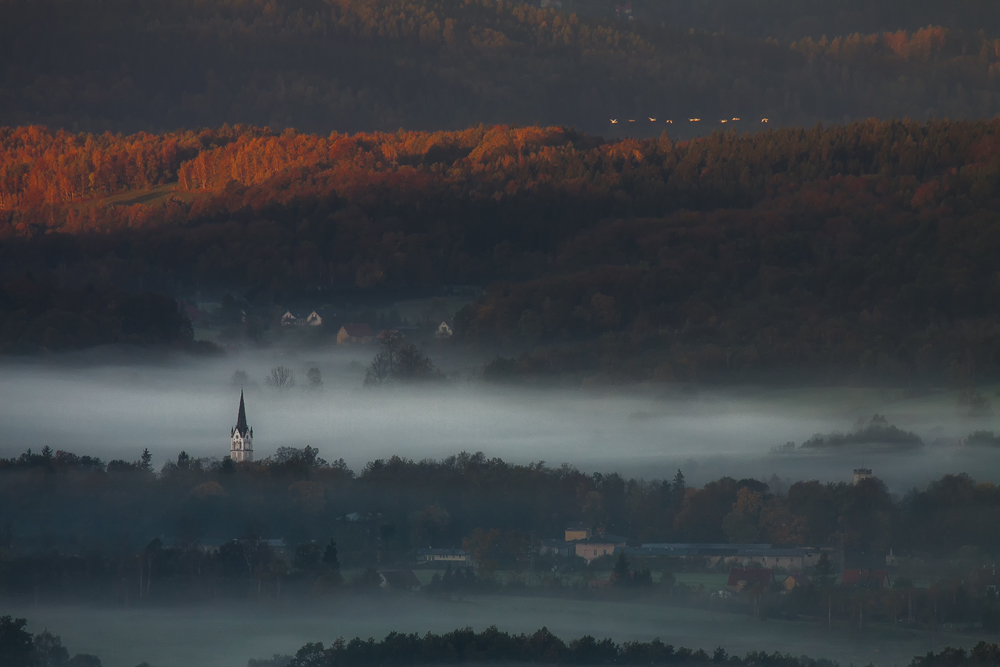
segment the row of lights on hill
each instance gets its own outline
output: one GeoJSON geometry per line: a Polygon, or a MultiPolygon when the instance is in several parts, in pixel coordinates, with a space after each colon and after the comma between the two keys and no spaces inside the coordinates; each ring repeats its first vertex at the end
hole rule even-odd
{"type": "MultiPolygon", "coordinates": [[[[721,119],[719,122],[723,124],[730,122],[736,122],[742,120],[738,117],[734,117],[730,119],[721,119]]],[[[702,118],[689,118],[688,121],[692,123],[697,122],[701,122],[702,118]]],[[[611,124],[619,124],[619,119],[610,119],[611,124]]],[[[656,118],[649,117],[649,122],[653,123],[658,122],[656,118]]],[[[769,123],[769,118],[762,118],[760,123],[769,123]]],[[[667,124],[674,124],[673,120],[668,119],[664,122],[667,124]]],[[[629,119],[628,123],[635,123],[635,119],[629,119]]]]}

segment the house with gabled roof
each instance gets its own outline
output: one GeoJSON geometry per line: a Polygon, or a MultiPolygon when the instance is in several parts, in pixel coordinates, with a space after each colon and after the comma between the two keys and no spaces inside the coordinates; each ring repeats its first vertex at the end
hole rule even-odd
{"type": "Polygon", "coordinates": [[[363,344],[370,343],[374,337],[371,327],[366,323],[350,323],[342,326],[338,332],[337,337],[337,345],[358,344],[363,344]]]}
{"type": "Polygon", "coordinates": [[[453,337],[453,331],[446,321],[442,321],[438,327],[435,333],[435,337],[439,339],[444,339],[453,337]]]}
{"type": "Polygon", "coordinates": [[[787,591],[791,591],[797,588],[808,588],[811,582],[809,577],[807,574],[800,572],[789,574],[782,583],[782,587],[787,591]]]}

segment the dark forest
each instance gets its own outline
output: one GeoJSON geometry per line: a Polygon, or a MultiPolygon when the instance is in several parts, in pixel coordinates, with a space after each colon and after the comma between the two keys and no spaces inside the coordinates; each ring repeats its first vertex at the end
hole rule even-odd
{"type": "MultiPolygon", "coordinates": [[[[68,4],[47,0],[3,0],[0,31],[0,125],[40,124],[76,131],[155,131],[243,123],[324,133],[331,131],[457,130],[475,124],[572,125],[590,133],[611,131],[608,118],[676,120],[697,116],[709,122],[736,117],[801,125],[872,117],[979,118],[1000,113],[1000,15],[992,2],[978,1],[955,6],[932,2],[840,2],[830,6],[787,0],[689,3],[636,1],[632,16],[623,16],[618,3],[607,0],[563,0],[564,11],[504,0],[400,0],[162,1],[88,0],[68,4]]],[[[629,133],[648,136],[659,131],[629,128],[629,133]]]]}

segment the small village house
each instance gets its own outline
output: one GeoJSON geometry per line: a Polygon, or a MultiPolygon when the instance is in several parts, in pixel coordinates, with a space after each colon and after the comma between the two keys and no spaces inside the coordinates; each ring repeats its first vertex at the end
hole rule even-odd
{"type": "Polygon", "coordinates": [[[298,317],[289,310],[285,311],[280,320],[280,326],[285,327],[314,326],[315,327],[322,326],[323,319],[316,310],[311,311],[307,317],[303,318],[298,317]]]}
{"type": "Polygon", "coordinates": [[[453,332],[450,326],[446,322],[442,321],[438,327],[435,333],[435,337],[439,339],[445,339],[453,337],[453,332]]]}
{"type": "Polygon", "coordinates": [[[808,588],[810,581],[809,577],[804,573],[799,572],[788,575],[781,584],[785,591],[790,592],[798,588],[808,588]]]}
{"type": "Polygon", "coordinates": [[[472,561],[471,556],[466,551],[459,549],[439,549],[427,548],[427,549],[417,549],[417,562],[421,564],[450,564],[460,566],[472,566],[472,561]]]}
{"type": "Polygon", "coordinates": [[[374,337],[373,333],[369,325],[365,323],[356,324],[352,323],[343,325],[338,332],[337,337],[337,345],[358,344],[366,344],[371,342],[374,337]]]}
{"type": "Polygon", "coordinates": [[[617,549],[623,549],[626,545],[625,537],[603,534],[572,542],[575,548],[575,554],[589,562],[597,558],[615,554],[617,549]]]}
{"type": "Polygon", "coordinates": [[[572,543],[556,539],[545,539],[540,542],[538,549],[539,555],[546,556],[553,556],[568,557],[575,554],[575,549],[572,543]]]}

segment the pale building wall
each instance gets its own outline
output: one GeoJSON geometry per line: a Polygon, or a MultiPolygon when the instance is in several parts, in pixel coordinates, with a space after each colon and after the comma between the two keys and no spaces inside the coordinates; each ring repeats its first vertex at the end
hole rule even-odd
{"type": "Polygon", "coordinates": [[[237,432],[232,436],[231,443],[231,451],[230,458],[235,462],[252,462],[253,458],[252,437],[249,432],[245,438],[237,432]]]}
{"type": "Polygon", "coordinates": [[[577,543],[575,546],[576,555],[588,561],[607,555],[614,555],[616,546],[614,543],[577,543]]]}

